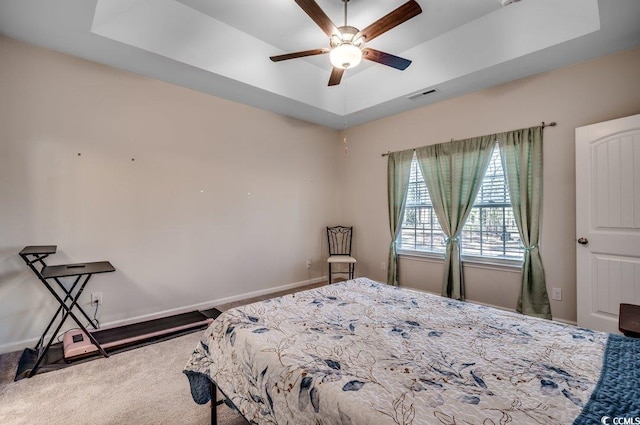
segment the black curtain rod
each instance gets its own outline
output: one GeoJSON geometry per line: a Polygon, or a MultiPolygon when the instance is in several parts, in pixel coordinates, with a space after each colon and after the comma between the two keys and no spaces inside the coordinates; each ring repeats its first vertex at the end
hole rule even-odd
{"type": "MultiPolygon", "coordinates": [[[[556,122],[552,122],[547,124],[544,123],[546,122],[542,122],[541,125],[542,128],[549,127],[553,127],[557,126],[557,124],[556,122]]],[[[388,155],[393,152],[389,151],[380,155],[383,157],[388,156],[388,155]]],[[[454,141],[453,139],[450,141],[454,141]]]]}

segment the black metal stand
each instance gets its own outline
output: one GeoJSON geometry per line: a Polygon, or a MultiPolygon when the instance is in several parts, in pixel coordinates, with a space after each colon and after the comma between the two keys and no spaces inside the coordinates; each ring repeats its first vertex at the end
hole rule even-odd
{"type": "Polygon", "coordinates": [[[71,317],[78,326],[90,339],[104,357],[110,356],[106,352],[73,312],[74,309],[79,311],[95,330],[95,325],[88,315],[78,303],[80,297],[92,275],[99,273],[112,272],[116,269],[107,261],[88,263],[53,266],[47,266],[43,259],[56,252],[58,246],[27,246],[19,254],[29,267],[45,286],[60,305],[39,340],[35,348],[38,354],[36,359],[27,376],[32,377],[38,369],[67,318],[71,317]],[[74,277],[74,280],[68,290],[60,280],[64,277],[74,277]],[[60,314],[60,321],[47,342],[45,337],[60,314]],[[59,295],[55,288],[50,285],[48,280],[55,281],[64,294],[64,299],[59,295]],[[39,264],[43,267],[39,271],[35,264],[39,264]]]}

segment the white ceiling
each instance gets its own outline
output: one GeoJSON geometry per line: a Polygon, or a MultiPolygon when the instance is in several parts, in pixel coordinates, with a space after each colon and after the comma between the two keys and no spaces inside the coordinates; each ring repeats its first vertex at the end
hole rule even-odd
{"type": "MultiPolygon", "coordinates": [[[[418,0],[423,13],[373,40],[367,46],[413,60],[411,66],[404,72],[365,60],[357,69],[347,71],[340,86],[327,87],[331,66],[327,55],[274,63],[268,56],[328,46],[328,38],[293,0],[0,0],[0,34],[16,39],[311,122],[338,129],[358,124],[509,81],[640,45],[640,0],[525,0],[503,7],[498,0],[418,0]],[[433,88],[438,91],[414,101],[407,98],[433,88]]],[[[348,7],[348,24],[361,29],[403,4],[407,0],[350,0],[348,7]]],[[[341,0],[315,0],[337,26],[344,25],[343,4],[341,0]]]]}

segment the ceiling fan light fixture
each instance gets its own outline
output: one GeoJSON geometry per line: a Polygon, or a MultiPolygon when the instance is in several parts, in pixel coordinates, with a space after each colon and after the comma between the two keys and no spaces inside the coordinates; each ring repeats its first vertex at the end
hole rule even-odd
{"type": "Polygon", "coordinates": [[[355,67],[361,62],[363,54],[361,49],[350,43],[342,43],[330,51],[330,62],[335,68],[346,69],[355,67]]]}
{"type": "Polygon", "coordinates": [[[404,70],[411,64],[410,60],[364,46],[366,43],[422,13],[420,5],[414,0],[409,0],[399,7],[361,30],[347,24],[347,4],[350,0],[344,0],[344,26],[337,27],[325,13],[315,0],[294,0],[329,38],[329,48],[314,49],[273,56],[269,58],[274,62],[329,53],[330,61],[333,66],[329,79],[328,86],[334,86],[340,84],[344,71],[357,66],[363,58],[369,61],[376,62],[400,70],[404,70]]]}

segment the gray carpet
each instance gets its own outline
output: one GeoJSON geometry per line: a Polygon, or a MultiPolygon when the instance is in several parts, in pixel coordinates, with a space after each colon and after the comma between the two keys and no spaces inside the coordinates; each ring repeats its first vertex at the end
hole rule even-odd
{"type": "MultiPolygon", "coordinates": [[[[0,425],[16,425],[40,423],[66,425],[89,424],[94,425],[119,424],[153,425],[166,424],[210,424],[210,405],[197,405],[192,400],[187,379],[182,370],[201,335],[201,331],[166,341],[66,368],[61,370],[39,374],[31,378],[13,382],[20,352],[0,355],[0,425]]],[[[223,404],[218,407],[218,424],[223,425],[247,425],[246,420],[223,404]]],[[[268,297],[262,297],[217,307],[223,310],[268,297]]],[[[297,289],[301,290],[322,285],[316,284],[297,289]]]]}
{"type": "MultiPolygon", "coordinates": [[[[196,405],[191,398],[188,381],[182,370],[200,336],[199,332],[141,348],[56,371],[46,373],[0,386],[0,425],[16,425],[40,423],[57,424],[210,424],[209,405],[196,405]]],[[[225,406],[220,406],[218,418],[221,425],[243,425],[248,422],[225,406]]]]}

